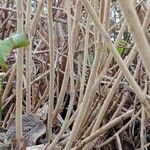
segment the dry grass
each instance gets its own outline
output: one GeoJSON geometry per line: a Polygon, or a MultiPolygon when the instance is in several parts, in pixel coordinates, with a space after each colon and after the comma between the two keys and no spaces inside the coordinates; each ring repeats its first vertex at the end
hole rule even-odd
{"type": "Polygon", "coordinates": [[[16,117],[16,137],[11,138],[14,148],[16,145],[15,138],[17,141],[17,145],[23,148],[33,145],[44,144],[48,150],[56,149],[73,150],[81,149],[85,150],[96,149],[107,150],[120,149],[118,150],[139,149],[143,150],[148,147],[150,141],[149,136],[150,104],[149,106],[150,94],[149,78],[150,74],[150,44],[147,42],[150,41],[150,0],[133,1],[127,0],[96,0],[92,1],[84,0],[60,0],[56,1],[48,0],[47,1],[41,0],[2,0],[0,3],[0,38],[3,39],[14,33],[19,33],[26,32],[30,41],[30,45],[21,53],[15,49],[6,61],[9,65],[9,69],[3,75],[3,90],[2,99],[3,105],[2,128],[8,132],[12,126],[12,122],[16,117]],[[30,115],[35,114],[41,118],[43,127],[42,133],[37,131],[37,138],[31,142],[25,136],[29,131],[24,131],[24,126],[22,123],[22,114],[30,115]],[[124,52],[120,55],[117,49],[122,39],[128,43],[124,48],[124,52]],[[43,130],[45,125],[47,131],[43,130]]]}

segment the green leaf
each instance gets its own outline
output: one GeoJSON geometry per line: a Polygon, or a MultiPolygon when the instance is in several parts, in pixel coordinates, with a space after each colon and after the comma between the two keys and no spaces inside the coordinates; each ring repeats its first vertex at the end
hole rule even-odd
{"type": "Polygon", "coordinates": [[[6,61],[7,57],[11,51],[13,49],[14,45],[12,38],[8,38],[2,41],[0,41],[0,55],[3,59],[4,60],[6,61]]]}
{"type": "Polygon", "coordinates": [[[27,47],[29,45],[29,41],[28,38],[26,34],[17,34],[13,36],[12,37],[14,43],[14,47],[13,48],[27,47]]]}
{"type": "Polygon", "coordinates": [[[122,55],[126,47],[127,43],[126,41],[122,40],[120,40],[118,44],[117,50],[120,55],[122,55]]]}
{"type": "Polygon", "coordinates": [[[124,48],[118,47],[117,50],[120,55],[122,55],[124,50],[124,48]]]}
{"type": "Polygon", "coordinates": [[[0,65],[3,69],[7,69],[8,67],[8,66],[5,62],[9,54],[13,49],[18,48],[25,47],[29,45],[29,41],[27,35],[25,34],[16,34],[11,37],[7,38],[3,40],[0,40],[0,65]]]}
{"type": "Polygon", "coordinates": [[[1,55],[0,56],[0,66],[3,70],[7,70],[9,66],[8,65],[5,61],[1,55]]]}

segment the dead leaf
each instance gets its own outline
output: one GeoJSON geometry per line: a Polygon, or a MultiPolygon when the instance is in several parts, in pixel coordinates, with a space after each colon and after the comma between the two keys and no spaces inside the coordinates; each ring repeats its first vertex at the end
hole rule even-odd
{"type": "MultiPolygon", "coordinates": [[[[43,122],[38,115],[32,114],[28,115],[23,115],[22,121],[23,125],[23,135],[25,139],[26,139],[28,144],[27,144],[28,146],[33,145],[36,143],[37,139],[43,135],[46,131],[46,126],[43,122]]],[[[11,125],[6,133],[7,138],[10,139],[14,139],[15,137],[15,121],[14,123],[13,121],[12,126],[11,125]]]]}

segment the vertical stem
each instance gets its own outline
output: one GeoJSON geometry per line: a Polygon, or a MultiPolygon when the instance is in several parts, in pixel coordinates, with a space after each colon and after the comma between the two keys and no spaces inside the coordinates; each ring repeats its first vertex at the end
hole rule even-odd
{"type": "Polygon", "coordinates": [[[1,132],[2,118],[2,82],[3,78],[1,76],[0,81],[0,132],[1,132]]]}
{"type": "MultiPolygon", "coordinates": [[[[31,67],[32,51],[32,42],[31,42],[29,47],[26,50],[26,85],[27,83],[26,88],[26,112],[27,114],[31,113],[31,71],[32,67],[31,67]]],[[[26,32],[28,35],[29,36],[29,32],[31,17],[31,0],[28,0],[27,3],[26,19],[26,32]]],[[[30,40],[30,37],[28,37],[29,38],[30,40]]]]}
{"type": "MultiPolygon", "coordinates": [[[[110,0],[105,0],[104,16],[104,18],[103,25],[106,31],[108,31],[109,27],[109,21],[110,11],[110,7],[111,3],[110,0]]],[[[101,59],[100,64],[102,68],[105,64],[105,60],[106,61],[108,53],[107,55],[108,51],[107,50],[107,43],[104,41],[102,48],[102,50],[101,59]]]]}
{"type": "MultiPolygon", "coordinates": [[[[15,119],[16,127],[16,138],[18,146],[21,144],[22,134],[22,94],[23,72],[23,50],[19,49],[21,50],[18,49],[17,53],[17,57],[16,61],[17,63],[16,84],[16,121],[15,119]]],[[[17,17],[17,33],[23,33],[23,0],[16,0],[17,17]]]]}
{"type": "Polygon", "coordinates": [[[145,119],[145,110],[143,106],[142,107],[141,120],[141,128],[140,135],[141,141],[140,139],[141,143],[141,150],[144,150],[144,146],[145,144],[144,145],[145,141],[145,135],[144,137],[145,133],[144,135],[145,127],[144,123],[145,119]]]}
{"type": "Polygon", "coordinates": [[[86,30],[85,38],[84,51],[84,55],[83,66],[81,80],[80,93],[78,105],[81,104],[84,94],[84,90],[85,82],[86,81],[85,78],[87,67],[86,69],[87,63],[88,52],[88,48],[89,34],[89,26],[90,20],[88,15],[87,19],[86,30]]]}
{"type": "Polygon", "coordinates": [[[54,56],[53,41],[53,22],[52,7],[52,0],[47,0],[48,8],[48,26],[49,42],[49,49],[50,53],[49,51],[50,67],[50,72],[49,76],[50,74],[49,90],[49,99],[48,120],[47,128],[48,132],[48,140],[50,143],[50,139],[52,132],[52,121],[53,109],[54,93],[54,56]]]}
{"type": "MultiPolygon", "coordinates": [[[[143,106],[142,105],[141,119],[141,129],[140,133],[141,143],[141,150],[142,150],[146,149],[144,148],[145,142],[145,137],[146,137],[144,132],[145,130],[145,110],[143,106]]],[[[145,93],[146,96],[147,90],[147,84],[148,86],[147,81],[147,76],[145,76],[145,87],[143,92],[145,93]]]]}

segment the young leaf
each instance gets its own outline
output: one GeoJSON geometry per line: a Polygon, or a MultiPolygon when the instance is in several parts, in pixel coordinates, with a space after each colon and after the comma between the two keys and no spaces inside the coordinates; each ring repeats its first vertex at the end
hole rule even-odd
{"type": "Polygon", "coordinates": [[[7,70],[9,66],[8,65],[5,61],[1,55],[0,56],[0,66],[3,70],[7,70]]]}
{"type": "Polygon", "coordinates": [[[125,47],[126,49],[127,42],[123,40],[120,40],[117,48],[118,53],[121,55],[123,54],[125,47]]]}
{"type": "Polygon", "coordinates": [[[0,40],[0,65],[3,69],[7,69],[8,67],[8,66],[5,62],[9,54],[12,50],[16,48],[25,47],[29,45],[29,41],[26,34],[16,34],[11,37],[7,38],[3,40],[0,40]]]}
{"type": "Polygon", "coordinates": [[[28,38],[26,34],[16,34],[13,36],[12,37],[14,45],[13,49],[14,48],[27,47],[29,45],[29,41],[28,38]]]}

